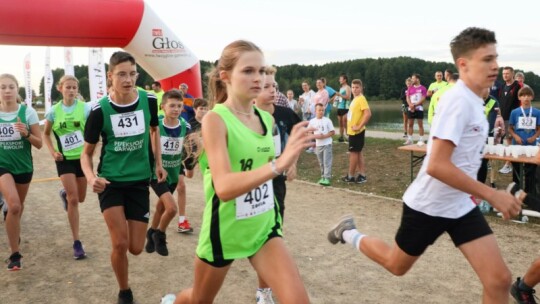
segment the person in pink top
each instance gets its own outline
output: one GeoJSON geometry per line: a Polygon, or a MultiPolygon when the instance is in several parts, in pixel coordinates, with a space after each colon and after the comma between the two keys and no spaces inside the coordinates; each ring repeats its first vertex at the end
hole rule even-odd
{"type": "Polygon", "coordinates": [[[409,145],[413,144],[413,137],[412,139],[414,124],[414,120],[416,120],[418,125],[420,138],[417,143],[420,146],[425,145],[423,137],[424,136],[423,119],[424,118],[423,103],[426,100],[427,92],[426,88],[420,84],[420,77],[418,74],[414,74],[410,77],[414,84],[408,88],[407,93],[407,102],[409,106],[408,119],[408,135],[407,139],[403,145],[409,145]]]}
{"type": "Polygon", "coordinates": [[[320,103],[321,104],[326,108],[327,105],[329,101],[329,94],[327,90],[325,88],[325,84],[322,79],[317,79],[316,84],[316,86],[318,90],[314,96],[313,99],[313,104],[315,105],[320,103]]]}

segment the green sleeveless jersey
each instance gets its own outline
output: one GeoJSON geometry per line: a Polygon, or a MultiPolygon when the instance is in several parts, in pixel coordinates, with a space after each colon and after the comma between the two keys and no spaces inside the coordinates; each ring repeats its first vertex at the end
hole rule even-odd
{"type": "Polygon", "coordinates": [[[112,181],[122,182],[150,180],[152,170],[150,164],[149,158],[150,138],[149,132],[150,114],[146,92],[138,90],[139,96],[139,100],[135,111],[120,113],[114,110],[107,95],[99,101],[103,115],[103,124],[102,133],[104,133],[107,140],[103,144],[101,160],[98,170],[98,175],[112,181]]]}
{"type": "Polygon", "coordinates": [[[84,142],[83,133],[86,120],[85,115],[85,103],[75,99],[75,106],[73,112],[67,114],[62,107],[62,100],[53,106],[54,115],[54,120],[52,128],[53,132],[54,132],[57,143],[55,150],[63,154],[64,158],[68,160],[75,160],[80,159],[80,156],[83,150],[84,142]]]}
{"type": "Polygon", "coordinates": [[[159,120],[160,139],[162,160],[163,167],[167,172],[167,183],[172,184],[177,183],[179,179],[180,170],[182,163],[182,155],[184,139],[186,134],[186,121],[180,117],[179,119],[180,125],[179,123],[180,132],[175,136],[168,135],[163,124],[163,119],[159,120]]]}
{"type": "MultiPolygon", "coordinates": [[[[235,199],[228,201],[222,201],[216,194],[213,186],[211,170],[208,166],[207,154],[203,151],[199,162],[204,179],[205,201],[206,202],[198,245],[196,252],[198,256],[211,262],[218,260],[244,258],[254,255],[265,243],[271,235],[282,235],[281,218],[279,214],[278,205],[273,194],[272,179],[268,181],[235,199]]],[[[217,104],[212,111],[216,113],[221,117],[227,128],[227,147],[232,171],[236,172],[253,170],[266,164],[274,158],[274,146],[272,132],[273,119],[269,113],[256,109],[262,119],[266,131],[264,135],[259,134],[248,128],[233,115],[227,107],[221,104],[217,104]]]]}
{"type": "Polygon", "coordinates": [[[21,138],[21,134],[14,129],[13,123],[17,122],[17,117],[20,118],[21,123],[26,124],[26,105],[21,104],[16,117],[11,120],[6,120],[0,119],[0,167],[8,170],[12,174],[20,174],[33,172],[33,163],[31,151],[31,145],[27,138],[21,138]]]}

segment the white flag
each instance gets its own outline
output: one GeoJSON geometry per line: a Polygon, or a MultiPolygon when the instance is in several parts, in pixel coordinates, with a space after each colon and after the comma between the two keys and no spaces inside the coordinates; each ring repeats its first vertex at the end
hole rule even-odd
{"type": "Polygon", "coordinates": [[[105,70],[105,66],[103,58],[103,53],[101,48],[89,48],[89,64],[88,68],[89,78],[90,100],[96,101],[107,94],[106,75],[105,70]]]}
{"type": "Polygon", "coordinates": [[[31,54],[29,53],[25,56],[24,63],[24,76],[26,95],[25,102],[27,106],[32,107],[32,98],[31,77],[31,54]]]}
{"type": "Polygon", "coordinates": [[[71,47],[65,47],[64,50],[64,74],[67,75],[75,76],[74,70],[73,57],[73,51],[71,47]]]}
{"type": "Polygon", "coordinates": [[[45,113],[47,113],[51,107],[52,103],[51,98],[51,91],[53,84],[54,81],[53,76],[50,65],[50,48],[48,47],[46,48],[45,61],[44,82],[44,95],[45,113]]]}

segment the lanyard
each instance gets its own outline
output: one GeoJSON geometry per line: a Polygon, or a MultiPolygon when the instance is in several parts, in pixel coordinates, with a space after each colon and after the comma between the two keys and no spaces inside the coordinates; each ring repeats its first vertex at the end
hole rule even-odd
{"type": "MultiPolygon", "coordinates": [[[[532,117],[532,108],[533,107],[529,108],[529,116],[527,120],[527,122],[530,122],[532,117]]],[[[520,107],[522,113],[525,118],[527,118],[527,114],[526,116],[523,106],[520,107]]]]}

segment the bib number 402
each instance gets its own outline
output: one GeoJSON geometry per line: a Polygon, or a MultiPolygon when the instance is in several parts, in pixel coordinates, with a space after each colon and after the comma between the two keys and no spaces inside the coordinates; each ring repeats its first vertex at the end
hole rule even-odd
{"type": "Polygon", "coordinates": [[[251,204],[259,202],[263,200],[265,200],[270,197],[268,189],[268,184],[265,183],[258,187],[247,193],[244,199],[244,202],[251,204]]]}

